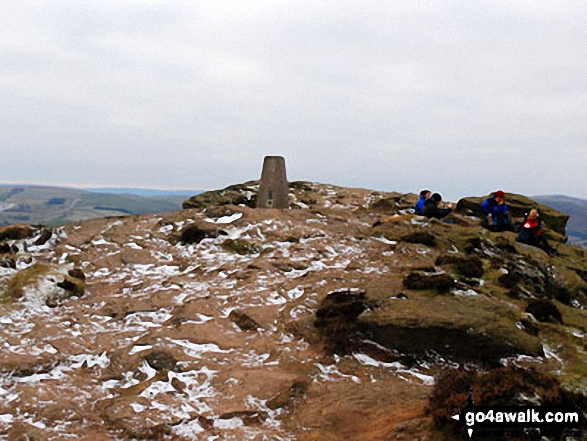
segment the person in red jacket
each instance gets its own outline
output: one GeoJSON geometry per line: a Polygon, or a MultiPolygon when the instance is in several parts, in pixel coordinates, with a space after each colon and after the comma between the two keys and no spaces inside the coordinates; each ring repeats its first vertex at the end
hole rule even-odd
{"type": "Polygon", "coordinates": [[[517,238],[517,241],[523,243],[543,249],[546,253],[551,254],[552,249],[550,247],[544,234],[543,235],[541,220],[537,210],[536,209],[532,209],[523,223],[517,238]]]}

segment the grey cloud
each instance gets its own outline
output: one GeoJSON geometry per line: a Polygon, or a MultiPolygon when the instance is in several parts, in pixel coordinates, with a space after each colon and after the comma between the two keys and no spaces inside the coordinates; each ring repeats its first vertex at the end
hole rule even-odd
{"type": "Polygon", "coordinates": [[[99,184],[214,188],[257,177],[264,154],[285,154],[290,177],[389,190],[413,191],[429,186],[452,198],[503,188],[528,193],[564,193],[587,198],[587,180],[584,176],[587,110],[585,6],[579,3],[515,2],[348,2],[201,1],[197,2],[130,1],[126,2],[19,2],[3,1],[0,29],[0,141],[6,180],[89,182],[99,184]]]}

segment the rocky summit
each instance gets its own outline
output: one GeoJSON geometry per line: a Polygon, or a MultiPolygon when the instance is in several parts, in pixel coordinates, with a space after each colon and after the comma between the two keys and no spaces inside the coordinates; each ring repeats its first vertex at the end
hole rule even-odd
{"type": "MultiPolygon", "coordinates": [[[[475,203],[468,199],[445,221],[432,220],[410,214],[417,195],[379,192],[303,182],[290,183],[290,210],[254,209],[258,182],[251,182],[196,196],[184,203],[184,210],[158,215],[138,215],[91,220],[54,229],[26,226],[0,228],[0,438],[12,440],[446,440],[469,439],[465,429],[450,418],[467,404],[573,404],[584,407],[587,394],[586,334],[587,330],[587,256],[584,249],[564,244],[565,216],[550,210],[543,221],[558,250],[553,256],[515,241],[515,233],[494,233],[482,228],[475,203]]],[[[532,200],[516,197],[516,210],[537,206],[532,200]]],[[[540,436],[556,440],[557,433],[545,431],[540,436]]]]}

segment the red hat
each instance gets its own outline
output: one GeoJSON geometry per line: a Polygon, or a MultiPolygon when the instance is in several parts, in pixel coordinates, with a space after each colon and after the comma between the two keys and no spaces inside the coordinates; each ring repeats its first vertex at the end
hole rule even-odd
{"type": "Polygon", "coordinates": [[[501,199],[505,198],[505,193],[501,190],[500,190],[496,192],[495,195],[496,198],[501,198],[501,199]]]}

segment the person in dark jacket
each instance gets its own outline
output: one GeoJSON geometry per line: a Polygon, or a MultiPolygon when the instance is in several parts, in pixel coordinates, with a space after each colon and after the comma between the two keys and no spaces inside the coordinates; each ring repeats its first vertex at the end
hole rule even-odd
{"type": "Polygon", "coordinates": [[[514,221],[509,212],[508,206],[505,200],[505,194],[502,190],[495,192],[493,196],[485,200],[482,204],[482,208],[487,217],[487,227],[493,231],[514,231],[515,227],[514,221]]]}
{"type": "Polygon", "coordinates": [[[441,194],[435,193],[425,201],[424,206],[423,215],[429,218],[434,218],[441,219],[445,217],[452,212],[452,208],[440,208],[439,204],[442,200],[441,194]]]}
{"type": "Polygon", "coordinates": [[[520,231],[516,240],[521,243],[523,243],[540,248],[550,255],[553,252],[542,230],[542,223],[538,212],[536,209],[532,209],[529,213],[521,227],[520,231]]]}
{"type": "Polygon", "coordinates": [[[423,215],[425,202],[431,195],[431,191],[429,190],[422,190],[420,193],[420,197],[419,201],[415,204],[414,209],[415,214],[419,215],[423,215]]]}

